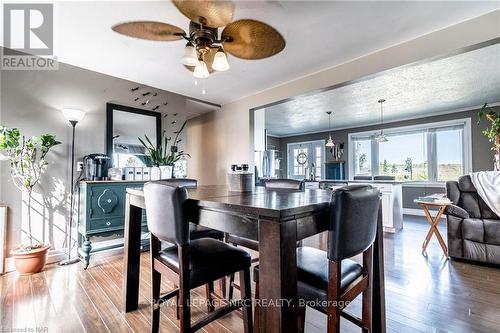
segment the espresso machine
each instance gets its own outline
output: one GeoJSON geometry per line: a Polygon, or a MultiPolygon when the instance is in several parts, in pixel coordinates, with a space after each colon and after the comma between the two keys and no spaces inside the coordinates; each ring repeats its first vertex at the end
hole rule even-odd
{"type": "Polygon", "coordinates": [[[95,153],[84,156],[83,161],[82,179],[87,180],[91,180],[96,181],[103,180],[107,180],[107,175],[111,160],[106,154],[95,153]]]}

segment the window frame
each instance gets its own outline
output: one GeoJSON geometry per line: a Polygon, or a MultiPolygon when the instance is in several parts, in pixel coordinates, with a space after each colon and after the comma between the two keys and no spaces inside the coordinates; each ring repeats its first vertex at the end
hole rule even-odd
{"type": "MultiPolygon", "coordinates": [[[[471,118],[463,118],[450,120],[412,125],[387,128],[384,128],[384,133],[388,135],[395,134],[401,134],[412,131],[427,130],[427,145],[426,149],[427,153],[428,169],[428,181],[409,181],[405,182],[432,184],[442,184],[445,182],[437,180],[438,172],[436,131],[431,131],[434,129],[457,126],[463,126],[462,149],[462,155],[464,174],[469,174],[472,170],[472,139],[471,118]]],[[[354,143],[356,138],[361,137],[371,137],[372,144],[371,149],[372,176],[379,174],[379,143],[374,138],[375,135],[380,133],[381,128],[368,131],[348,133],[348,157],[349,179],[353,180],[355,171],[354,162],[354,143]]]]}

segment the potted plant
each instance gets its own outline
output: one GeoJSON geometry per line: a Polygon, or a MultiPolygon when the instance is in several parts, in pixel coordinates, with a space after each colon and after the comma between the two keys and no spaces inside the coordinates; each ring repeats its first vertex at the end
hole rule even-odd
{"type": "Polygon", "coordinates": [[[178,137],[184,129],[187,122],[185,121],[182,125],[178,131],[174,132],[175,136],[174,138],[166,136],[166,131],[163,131],[162,140],[162,144],[158,147],[151,142],[147,135],[144,135],[144,139],[138,138],[139,140],[146,150],[147,153],[150,157],[154,166],[158,167],[165,166],[174,166],[175,162],[186,156],[190,157],[190,155],[183,151],[178,151],[178,144],[183,140],[178,137]]]}
{"type": "Polygon", "coordinates": [[[491,123],[491,126],[482,132],[489,140],[493,145],[491,149],[495,151],[494,170],[496,171],[500,171],[500,113],[496,112],[492,110],[487,111],[488,107],[488,103],[485,103],[479,113],[479,121],[485,116],[487,120],[491,123]]]}
{"type": "Polygon", "coordinates": [[[29,243],[17,246],[11,253],[14,257],[17,271],[23,275],[36,273],[42,270],[45,264],[47,252],[51,244],[43,244],[33,239],[32,231],[31,210],[31,204],[34,187],[39,183],[41,176],[48,166],[46,156],[52,147],[59,144],[54,135],[46,134],[36,137],[27,138],[16,128],[8,129],[4,126],[0,126],[0,151],[10,163],[11,171],[13,182],[27,197],[27,212],[28,232],[29,243]]]}

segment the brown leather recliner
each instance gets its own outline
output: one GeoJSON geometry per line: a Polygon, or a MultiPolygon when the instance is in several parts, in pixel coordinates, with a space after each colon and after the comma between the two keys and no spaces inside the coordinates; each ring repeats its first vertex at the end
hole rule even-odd
{"type": "Polygon", "coordinates": [[[500,219],[488,206],[478,194],[473,184],[469,175],[459,177],[458,181],[448,181],[446,184],[448,198],[453,202],[453,205],[447,207],[446,212],[447,217],[448,239],[448,249],[450,257],[500,265],[500,219]]]}

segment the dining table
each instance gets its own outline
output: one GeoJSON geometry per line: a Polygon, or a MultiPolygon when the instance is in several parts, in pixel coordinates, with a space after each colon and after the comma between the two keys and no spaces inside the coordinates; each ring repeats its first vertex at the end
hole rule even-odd
{"type": "MultiPolygon", "coordinates": [[[[259,332],[297,332],[297,275],[296,252],[298,241],[328,230],[330,210],[331,190],[315,189],[307,189],[303,191],[267,190],[262,187],[256,187],[250,192],[232,192],[225,186],[200,186],[188,190],[188,198],[185,208],[186,221],[257,241],[259,242],[259,296],[261,304],[270,304],[266,307],[260,307],[258,328],[259,332]]],[[[138,307],[140,274],[141,227],[142,209],[146,209],[144,196],[142,188],[127,188],[126,193],[123,274],[123,312],[135,311],[138,307]]],[[[373,296],[372,308],[373,332],[386,332],[383,245],[382,216],[380,207],[378,214],[378,226],[374,245],[373,272],[373,296]]]]}

